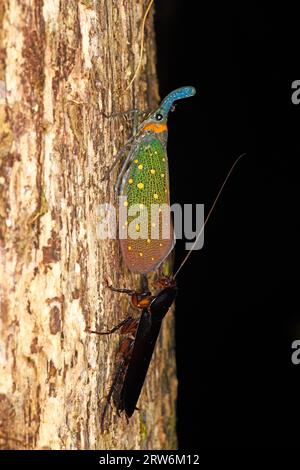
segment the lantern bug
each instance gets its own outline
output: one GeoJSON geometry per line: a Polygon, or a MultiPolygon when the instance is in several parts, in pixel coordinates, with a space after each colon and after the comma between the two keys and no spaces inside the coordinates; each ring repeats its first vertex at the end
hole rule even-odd
{"type": "Polygon", "coordinates": [[[173,106],[175,101],[193,96],[197,92],[191,85],[174,90],[165,97],[157,109],[149,114],[143,122],[139,125],[136,133],[125,145],[118,154],[113,165],[109,171],[113,169],[116,164],[124,155],[128,151],[119,173],[115,188],[116,195],[122,197],[122,203],[129,212],[122,228],[123,236],[119,237],[122,254],[126,265],[131,272],[145,274],[151,271],[155,271],[172,250],[175,242],[170,213],[169,175],[167,153],[167,125],[168,115],[173,106]],[[138,220],[130,211],[135,207],[139,214],[138,220]]]}
{"type": "Polygon", "coordinates": [[[174,275],[170,273],[169,276],[161,275],[157,282],[159,289],[155,296],[149,291],[138,292],[133,290],[112,287],[107,285],[112,291],[125,294],[130,296],[132,305],[142,311],[140,318],[136,319],[130,316],[125,319],[109,331],[101,332],[88,330],[91,333],[95,333],[99,335],[109,335],[118,330],[125,336],[121,341],[117,355],[116,368],[113,382],[110,388],[102,414],[101,421],[101,428],[103,433],[105,418],[112,396],[119,416],[124,411],[127,419],[131,417],[135,410],[146,376],[163,320],[177,295],[177,276],[190,256],[200,237],[231,174],[238,162],[246,154],[242,154],[235,160],[218,192],[216,197],[196,238],[191,249],[184,258],[174,275]]]}

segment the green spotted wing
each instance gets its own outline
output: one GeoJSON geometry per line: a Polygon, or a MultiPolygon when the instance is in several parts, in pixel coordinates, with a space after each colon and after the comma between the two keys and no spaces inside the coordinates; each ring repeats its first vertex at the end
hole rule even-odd
{"type": "Polygon", "coordinates": [[[124,225],[128,234],[126,238],[120,240],[122,252],[126,265],[132,272],[145,273],[156,269],[168,255],[174,245],[174,239],[173,228],[170,216],[169,176],[167,155],[165,143],[159,136],[154,133],[144,136],[138,143],[132,154],[131,163],[122,181],[121,194],[124,198],[123,203],[129,213],[124,225]]]}

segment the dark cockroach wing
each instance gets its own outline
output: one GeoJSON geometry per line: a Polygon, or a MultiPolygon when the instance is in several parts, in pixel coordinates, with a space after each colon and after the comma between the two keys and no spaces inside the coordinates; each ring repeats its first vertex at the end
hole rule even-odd
{"type": "Polygon", "coordinates": [[[148,308],[143,309],[139,322],[131,357],[128,366],[125,376],[123,386],[120,395],[120,399],[118,409],[119,412],[125,411],[127,417],[131,417],[135,410],[141,392],[160,330],[162,321],[167,313],[175,298],[177,293],[177,287],[173,286],[162,289],[152,300],[148,308]]]}

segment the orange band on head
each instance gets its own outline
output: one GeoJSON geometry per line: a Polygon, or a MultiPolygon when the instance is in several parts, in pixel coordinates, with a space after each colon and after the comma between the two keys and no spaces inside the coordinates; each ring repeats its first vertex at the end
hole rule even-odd
{"type": "Polygon", "coordinates": [[[143,129],[145,130],[143,131],[152,131],[156,133],[159,133],[167,131],[167,125],[164,123],[160,124],[156,123],[148,123],[150,124],[146,124],[143,129]]]}

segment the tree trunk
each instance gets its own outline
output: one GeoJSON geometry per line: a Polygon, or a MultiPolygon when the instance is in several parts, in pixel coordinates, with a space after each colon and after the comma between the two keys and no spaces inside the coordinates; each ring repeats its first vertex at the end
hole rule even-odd
{"type": "Polygon", "coordinates": [[[110,279],[113,285],[134,288],[139,287],[139,278],[128,273],[122,261],[117,241],[97,239],[98,205],[113,201],[114,172],[110,181],[102,183],[101,179],[114,156],[131,134],[131,125],[121,117],[107,119],[102,115],[135,107],[142,109],[154,108],[159,100],[155,66],[155,44],[152,8],[146,22],[144,54],[140,73],[129,90],[125,90],[138,64],[141,39],[142,20],[149,2],[145,0],[70,0],[66,2],[35,0],[5,0],[0,7],[0,298],[1,327],[0,360],[0,448],[53,449],[171,449],[176,447],[175,422],[176,385],[172,313],[167,315],[139,403],[139,409],[127,425],[125,417],[118,418],[111,410],[109,432],[100,433],[100,415],[112,376],[119,336],[103,337],[86,333],[85,328],[100,329],[116,324],[126,316],[129,307],[128,299],[105,288],[105,278],[110,279]]]}

